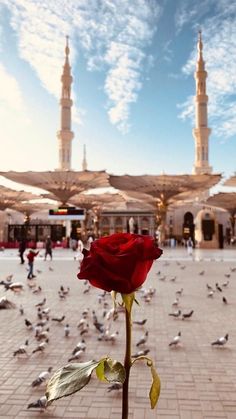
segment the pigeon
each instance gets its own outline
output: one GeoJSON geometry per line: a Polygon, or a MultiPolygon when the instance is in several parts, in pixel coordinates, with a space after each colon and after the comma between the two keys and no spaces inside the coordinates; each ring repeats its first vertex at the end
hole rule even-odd
{"type": "Polygon", "coordinates": [[[136,344],[137,348],[138,347],[141,345],[142,345],[146,344],[148,337],[148,331],[145,332],[145,333],[139,340],[136,344]]]}
{"type": "Polygon", "coordinates": [[[17,350],[13,352],[13,356],[15,357],[15,356],[24,354],[28,355],[27,352],[27,350],[26,350],[29,343],[27,339],[25,342],[25,344],[21,345],[17,350]]]}
{"type": "Polygon", "coordinates": [[[58,324],[62,322],[63,322],[64,318],[65,320],[65,315],[61,316],[63,317],[57,318],[56,317],[51,319],[53,321],[57,322],[58,324]]]}
{"type": "Polygon", "coordinates": [[[82,318],[79,322],[77,326],[77,328],[81,329],[85,326],[87,322],[86,319],[82,318]]]}
{"type": "Polygon", "coordinates": [[[139,320],[133,321],[133,324],[136,324],[141,326],[145,325],[145,324],[147,321],[147,319],[142,319],[144,320],[139,320]]]}
{"type": "Polygon", "coordinates": [[[45,371],[41,372],[37,378],[37,379],[34,380],[31,385],[33,387],[37,387],[39,386],[48,379],[50,374],[52,370],[52,367],[49,367],[47,371],[45,371]]]}
{"type": "Polygon", "coordinates": [[[82,350],[78,350],[73,356],[68,359],[68,362],[72,362],[71,361],[80,359],[81,356],[84,352],[84,350],[80,349],[82,350]]]}
{"type": "Polygon", "coordinates": [[[42,314],[43,316],[47,316],[49,314],[50,310],[50,308],[48,307],[42,310],[42,314]]]}
{"type": "Polygon", "coordinates": [[[192,310],[188,313],[183,313],[182,316],[182,320],[188,319],[191,318],[194,312],[194,310],[192,310]]]}
{"type": "Polygon", "coordinates": [[[46,298],[45,297],[42,301],[36,304],[35,303],[35,307],[40,307],[44,306],[46,302],[46,298]]]}
{"type": "Polygon", "coordinates": [[[222,288],[223,286],[224,288],[228,287],[229,283],[229,280],[225,282],[222,284],[222,288]]]}
{"type": "Polygon", "coordinates": [[[47,338],[46,340],[38,345],[32,352],[33,353],[40,352],[44,352],[45,349],[49,340],[47,338]]]}
{"type": "Polygon", "coordinates": [[[86,347],[86,344],[84,339],[82,339],[76,346],[72,352],[72,355],[75,355],[76,352],[80,350],[81,350],[85,351],[86,347]]]}
{"type": "Polygon", "coordinates": [[[64,331],[65,337],[69,337],[70,333],[70,328],[69,324],[66,324],[64,328],[64,331]]]}
{"type": "Polygon", "coordinates": [[[118,334],[119,336],[119,332],[117,331],[105,337],[106,342],[107,341],[111,341],[113,344],[117,339],[118,334]]]}
{"type": "Polygon", "coordinates": [[[82,317],[84,318],[87,318],[89,314],[89,308],[85,309],[82,313],[82,317]]]}
{"type": "Polygon", "coordinates": [[[138,358],[139,356],[143,356],[147,355],[150,351],[150,349],[143,349],[145,350],[141,350],[137,352],[133,355],[131,356],[134,358],[138,358]]]}
{"type": "Polygon", "coordinates": [[[181,312],[180,308],[179,310],[172,313],[169,313],[168,315],[176,318],[180,317],[181,313],[181,312]]]}
{"type": "Polygon", "coordinates": [[[161,281],[165,281],[166,280],[166,276],[165,275],[161,277],[159,277],[160,282],[161,281]]]}
{"type": "Polygon", "coordinates": [[[181,289],[176,291],[176,296],[181,296],[183,292],[183,288],[181,288],[181,289]]]}
{"type": "Polygon", "coordinates": [[[202,276],[205,274],[205,270],[203,270],[199,272],[199,275],[202,276]]]}
{"type": "Polygon", "coordinates": [[[87,323],[85,327],[81,330],[80,335],[82,336],[87,333],[88,333],[89,329],[89,324],[87,323]]]}
{"type": "Polygon", "coordinates": [[[184,265],[183,265],[179,268],[183,270],[187,267],[184,265]]]}
{"type": "Polygon", "coordinates": [[[222,292],[222,288],[217,284],[219,283],[215,283],[216,289],[217,290],[220,292],[222,292]]]}
{"type": "Polygon", "coordinates": [[[54,270],[50,265],[49,267],[49,271],[53,271],[54,270]]]}
{"type": "Polygon", "coordinates": [[[36,272],[39,274],[43,273],[42,272],[41,270],[37,269],[36,268],[36,272]]]}
{"type": "Polygon", "coordinates": [[[14,282],[12,283],[8,286],[5,285],[5,288],[10,290],[14,292],[15,293],[21,292],[23,290],[24,286],[22,283],[18,282],[14,282]]]}
{"type": "Polygon", "coordinates": [[[213,298],[214,292],[213,290],[212,290],[208,292],[207,297],[211,298],[212,296],[213,298]]]}
{"type": "Polygon", "coordinates": [[[178,296],[172,304],[172,307],[178,307],[179,303],[179,299],[178,296]]]}
{"type": "Polygon", "coordinates": [[[19,310],[20,314],[23,315],[24,315],[24,309],[22,305],[20,305],[19,310]]]}
{"type": "Polygon", "coordinates": [[[88,286],[83,292],[83,294],[85,294],[89,293],[91,287],[89,284],[88,286]]]}
{"type": "Polygon", "coordinates": [[[33,330],[33,324],[27,319],[25,319],[24,322],[25,322],[25,326],[26,326],[28,330],[33,330]]]}
{"type": "Polygon", "coordinates": [[[226,278],[230,278],[231,274],[229,273],[224,275],[226,278]]]}
{"type": "Polygon", "coordinates": [[[0,309],[9,309],[14,308],[17,306],[14,303],[9,300],[4,296],[5,297],[0,298],[0,309]]]}
{"type": "Polygon", "coordinates": [[[177,277],[178,276],[175,276],[170,278],[170,282],[175,282],[177,277]]]}
{"type": "Polygon", "coordinates": [[[227,342],[229,337],[228,333],[224,336],[219,338],[215,341],[214,341],[210,344],[213,346],[224,346],[227,342]]]}
{"type": "Polygon", "coordinates": [[[235,272],[236,271],[236,267],[232,267],[234,268],[230,267],[230,271],[233,272],[235,272]]]}
{"type": "Polygon", "coordinates": [[[41,320],[39,320],[41,321],[37,323],[36,326],[39,326],[44,327],[47,323],[49,321],[49,317],[46,318],[41,320]]]}
{"type": "Polygon", "coordinates": [[[112,385],[108,387],[107,392],[110,392],[114,390],[118,390],[122,389],[123,385],[120,383],[116,383],[112,384],[112,385]]]}
{"type": "Polygon", "coordinates": [[[38,286],[34,291],[33,289],[33,294],[37,294],[41,293],[42,289],[41,286],[38,286]]]}
{"type": "Polygon", "coordinates": [[[46,341],[46,339],[49,340],[49,330],[50,330],[48,327],[47,329],[42,331],[38,333],[37,333],[36,337],[38,341],[45,339],[46,341]]]}
{"type": "Polygon", "coordinates": [[[223,295],[222,300],[224,304],[228,304],[228,302],[226,298],[226,296],[225,298],[223,295]]]}
{"type": "Polygon", "coordinates": [[[213,289],[212,286],[210,286],[207,282],[206,286],[209,291],[211,291],[213,289]]]}
{"type": "Polygon", "coordinates": [[[34,408],[39,408],[43,410],[46,409],[47,405],[47,397],[45,396],[43,396],[35,402],[33,402],[29,404],[28,403],[27,409],[34,408]]]}
{"type": "Polygon", "coordinates": [[[69,294],[70,289],[68,286],[66,290],[62,285],[60,288],[60,291],[59,292],[63,294],[65,296],[69,294]]]}
{"type": "Polygon", "coordinates": [[[178,332],[178,333],[172,340],[169,344],[170,347],[174,346],[175,348],[180,342],[181,336],[181,332],[178,332]]]}
{"type": "Polygon", "coordinates": [[[98,322],[94,322],[93,324],[97,330],[101,333],[105,332],[104,331],[104,325],[103,324],[98,322]]]}

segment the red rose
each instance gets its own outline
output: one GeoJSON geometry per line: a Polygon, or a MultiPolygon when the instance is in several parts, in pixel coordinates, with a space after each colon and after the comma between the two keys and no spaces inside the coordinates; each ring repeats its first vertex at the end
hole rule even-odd
{"type": "Polygon", "coordinates": [[[90,250],[83,260],[81,265],[81,269],[78,275],[78,279],[86,279],[94,286],[109,292],[113,290],[125,294],[129,294],[133,292],[143,284],[152,265],[154,260],[161,256],[162,250],[157,247],[152,237],[126,233],[119,233],[96,240],[92,242],[90,250]]]}

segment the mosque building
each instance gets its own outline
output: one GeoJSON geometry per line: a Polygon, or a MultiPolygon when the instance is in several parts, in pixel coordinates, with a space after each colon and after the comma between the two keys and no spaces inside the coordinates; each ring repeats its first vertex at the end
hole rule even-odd
{"type": "MultiPolygon", "coordinates": [[[[196,66],[196,70],[194,75],[196,84],[195,107],[195,126],[193,129],[193,134],[195,146],[195,158],[192,173],[196,175],[212,174],[212,168],[209,163],[209,137],[212,131],[208,126],[208,99],[206,85],[207,73],[203,56],[203,44],[201,32],[199,32],[198,40],[197,44],[198,54],[196,66]]],[[[138,203],[133,200],[125,200],[118,205],[112,203],[107,206],[103,207],[99,214],[99,232],[101,235],[127,231],[130,218],[135,226],[135,232],[141,234],[147,234],[154,235],[158,232],[157,228],[158,222],[157,214],[155,209],[145,202],[138,203]]],[[[194,239],[196,235],[195,227],[197,214],[201,211],[200,225],[205,216],[215,223],[216,217],[218,223],[224,226],[224,234],[229,226],[229,216],[228,212],[220,209],[213,212],[209,205],[204,208],[204,204],[200,201],[207,199],[207,193],[195,197],[191,196],[189,200],[183,200],[173,204],[168,207],[166,223],[166,237],[170,238],[174,238],[179,241],[190,236],[194,239]]],[[[58,171],[71,171],[72,143],[74,135],[71,129],[71,112],[73,103],[71,97],[71,88],[73,80],[69,60],[70,49],[67,36],[65,51],[65,59],[61,79],[60,118],[60,128],[57,133],[59,157],[58,171]]],[[[99,213],[91,211],[88,218],[88,225],[91,233],[99,213]]],[[[32,223],[35,222],[45,224],[47,218],[46,212],[41,216],[37,214],[31,216],[32,223]]],[[[86,152],[86,147],[84,144],[83,149],[82,171],[88,173],[88,168],[86,152]]],[[[217,246],[217,238],[216,236],[214,246],[217,246]]]]}

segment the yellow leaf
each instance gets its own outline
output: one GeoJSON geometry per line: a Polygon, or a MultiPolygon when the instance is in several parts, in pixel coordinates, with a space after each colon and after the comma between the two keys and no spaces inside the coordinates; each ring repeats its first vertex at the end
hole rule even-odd
{"type": "Polygon", "coordinates": [[[152,382],[151,388],[149,394],[150,401],[151,405],[151,408],[154,409],[158,401],[160,394],[161,384],[160,379],[155,368],[154,368],[153,364],[151,365],[150,365],[152,377],[153,381],[152,382]]]}

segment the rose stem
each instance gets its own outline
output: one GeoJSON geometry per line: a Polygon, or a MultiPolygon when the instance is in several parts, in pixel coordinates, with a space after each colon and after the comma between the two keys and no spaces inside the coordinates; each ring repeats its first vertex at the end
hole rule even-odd
{"type": "Polygon", "coordinates": [[[129,379],[131,364],[132,364],[131,355],[131,309],[130,312],[126,309],[125,308],[126,328],[126,350],[124,362],[124,367],[126,372],[126,376],[125,380],[123,384],[122,403],[122,419],[128,419],[128,408],[129,410],[128,401],[129,379]]]}

